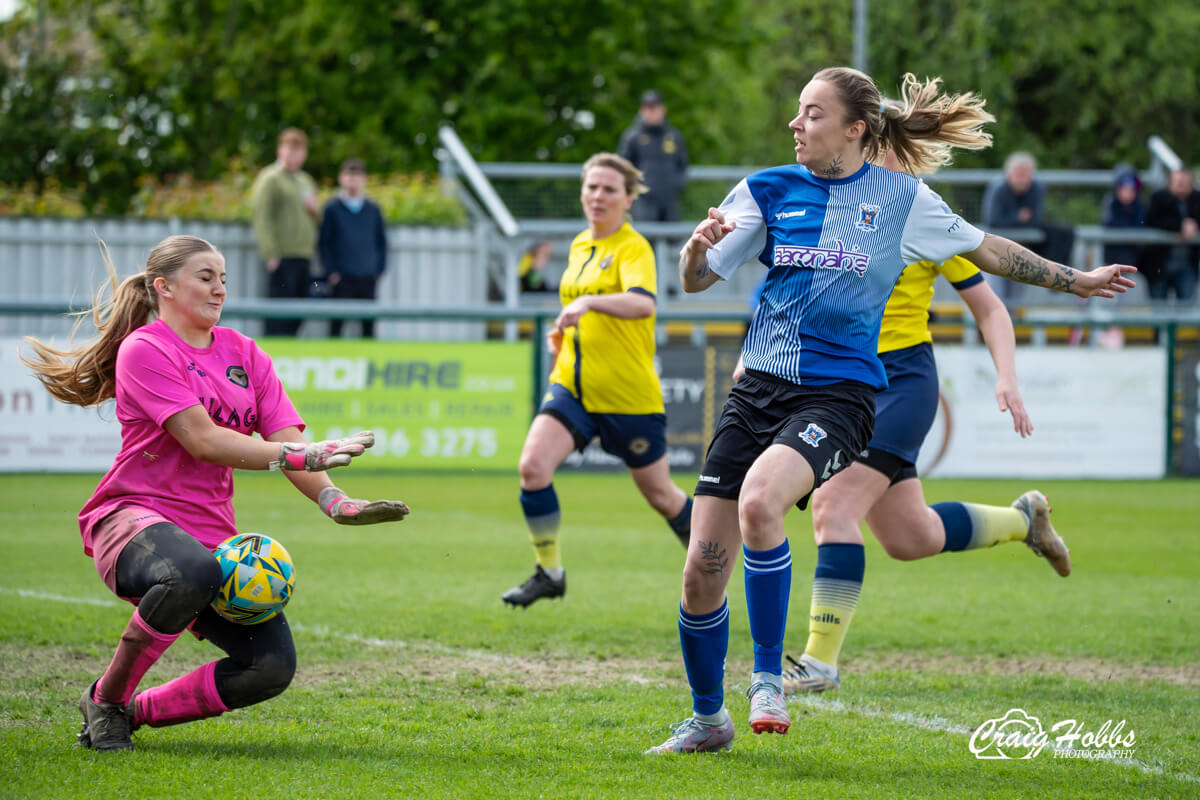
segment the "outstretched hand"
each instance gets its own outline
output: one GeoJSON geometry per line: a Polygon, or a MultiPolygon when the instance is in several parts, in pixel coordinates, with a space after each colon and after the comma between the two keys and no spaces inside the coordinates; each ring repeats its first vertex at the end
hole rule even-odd
{"type": "Polygon", "coordinates": [[[349,525],[362,525],[393,521],[402,521],[411,511],[404,502],[387,500],[371,501],[350,498],[340,489],[334,486],[330,486],[321,490],[318,497],[318,502],[323,511],[337,523],[349,525]]]}
{"type": "Polygon", "coordinates": [[[363,431],[344,438],[327,440],[313,443],[281,443],[279,459],[270,463],[270,469],[321,471],[348,465],[352,458],[359,456],[374,444],[374,433],[370,431],[363,431]]]}
{"type": "Polygon", "coordinates": [[[1012,416],[1014,429],[1023,439],[1030,436],[1034,429],[1031,419],[1023,404],[1023,402],[1015,384],[1009,384],[1004,381],[998,381],[995,388],[995,394],[1000,412],[1010,412],[1012,416]]]}
{"type": "Polygon", "coordinates": [[[1114,264],[1079,273],[1072,291],[1076,295],[1083,298],[1095,296],[1107,298],[1113,298],[1118,293],[1123,293],[1136,285],[1134,281],[1124,276],[1137,272],[1137,268],[1133,266],[1120,264],[1114,264]]]}

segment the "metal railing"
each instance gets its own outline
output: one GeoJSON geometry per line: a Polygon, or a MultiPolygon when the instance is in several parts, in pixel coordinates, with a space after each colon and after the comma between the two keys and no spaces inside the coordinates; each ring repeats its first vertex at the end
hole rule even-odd
{"type": "MultiPolygon", "coordinates": [[[[502,162],[478,162],[477,167],[481,174],[489,178],[518,179],[580,179],[582,163],[502,162]]],[[[1110,188],[1113,182],[1113,172],[1106,170],[1038,170],[1037,179],[1048,187],[1083,186],[1098,188],[1110,188]]],[[[686,175],[689,181],[724,181],[732,184],[769,165],[689,165],[686,175]]],[[[983,186],[1003,173],[1000,169],[956,169],[938,171],[922,178],[928,183],[961,186],[983,186]]],[[[1153,173],[1148,171],[1141,174],[1148,181],[1153,173]]]]}
{"type": "MultiPolygon", "coordinates": [[[[579,181],[582,163],[476,162],[451,128],[443,128],[438,135],[446,148],[438,154],[443,175],[451,179],[463,174],[470,191],[460,187],[460,198],[475,213],[489,218],[494,226],[492,248],[502,265],[493,278],[503,289],[505,304],[516,308],[519,289],[516,265],[522,245],[543,238],[569,241],[584,227],[579,217],[515,219],[492,184],[491,180],[556,181],[579,181]]],[[[694,220],[674,223],[638,223],[637,230],[651,242],[658,267],[660,309],[695,303],[677,294],[674,276],[678,250],[694,229],[694,220]]],[[[1152,230],[1112,229],[1088,225],[1076,227],[1070,266],[1087,270],[1101,264],[1104,244],[1167,244],[1177,241],[1171,234],[1152,230]]],[[[1078,187],[1092,191],[1111,188],[1113,177],[1111,170],[1046,170],[1038,171],[1038,179],[1048,188],[1078,187]]],[[[948,187],[984,187],[1003,172],[995,169],[946,169],[924,177],[927,183],[948,187]]],[[[686,173],[690,182],[719,182],[729,186],[763,167],[740,165],[692,165],[686,173]]],[[[1147,183],[1161,183],[1165,169],[1175,169],[1183,162],[1160,137],[1151,137],[1147,142],[1152,168],[1141,173],[1147,183]]],[[[729,302],[746,303],[759,278],[755,270],[743,270],[710,292],[729,302]]],[[[988,231],[1030,246],[1044,240],[1044,233],[1035,229],[993,229],[988,231]]],[[[949,298],[948,288],[939,284],[937,300],[949,298]]]]}

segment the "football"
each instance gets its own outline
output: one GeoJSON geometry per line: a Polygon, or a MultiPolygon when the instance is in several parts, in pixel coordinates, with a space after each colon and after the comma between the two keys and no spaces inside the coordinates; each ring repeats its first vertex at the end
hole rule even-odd
{"type": "Polygon", "coordinates": [[[292,560],[286,549],[277,541],[265,535],[254,533],[241,533],[233,536],[221,543],[214,552],[221,568],[222,578],[218,591],[211,604],[215,611],[227,620],[246,625],[259,624],[276,616],[290,600],[294,587],[295,575],[292,560]]]}

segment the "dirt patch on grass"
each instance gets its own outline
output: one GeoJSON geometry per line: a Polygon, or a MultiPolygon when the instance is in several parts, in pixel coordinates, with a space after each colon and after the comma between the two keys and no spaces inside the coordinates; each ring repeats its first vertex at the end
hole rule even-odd
{"type": "MultiPolygon", "coordinates": [[[[621,656],[601,658],[585,655],[500,653],[447,647],[435,642],[364,641],[353,657],[324,658],[322,647],[301,647],[297,684],[310,686],[345,685],[348,690],[394,678],[482,689],[512,688],[530,692],[553,691],[564,686],[594,687],[621,684],[652,687],[681,687],[684,683],[683,666],[677,658],[621,656]]],[[[942,674],[1040,675],[1068,677],[1093,683],[1162,681],[1180,687],[1200,687],[1200,664],[1178,666],[1121,664],[1097,658],[1054,659],[1038,657],[969,657],[918,652],[894,652],[862,655],[843,660],[845,674],[884,672],[936,672],[942,674]]],[[[11,696],[76,696],[87,680],[102,673],[111,656],[93,648],[0,644],[0,687],[11,696]]],[[[147,677],[147,684],[154,685],[217,656],[216,649],[201,646],[168,653],[147,677]]],[[[727,682],[748,675],[752,662],[732,658],[727,665],[727,682]]]]}
{"type": "MultiPolygon", "coordinates": [[[[675,658],[615,657],[600,659],[587,656],[504,654],[486,651],[460,651],[431,642],[387,646],[380,643],[360,661],[314,664],[301,679],[320,681],[378,672],[398,673],[435,682],[453,682],[484,686],[519,686],[531,691],[550,691],[562,686],[594,686],[621,684],[666,687],[680,686],[684,680],[682,662],[675,658]]],[[[895,652],[859,656],[842,663],[847,674],[883,672],[937,672],[943,674],[1038,675],[1067,677],[1093,683],[1119,682],[1138,683],[1155,680],[1182,687],[1200,687],[1200,665],[1133,665],[1092,658],[1056,659],[1041,657],[972,657],[916,652],[895,652]]],[[[730,659],[727,663],[727,682],[748,674],[752,667],[751,660],[730,659]]]]}
{"type": "Polygon", "coordinates": [[[629,684],[647,686],[675,686],[684,680],[682,662],[629,657],[594,658],[548,654],[534,655],[501,654],[481,651],[455,650],[431,643],[415,643],[397,647],[377,647],[353,661],[302,663],[297,681],[318,683],[341,680],[354,681],[398,674],[406,678],[482,687],[514,686],[530,691],[549,691],[565,686],[599,686],[615,684],[629,684]]]}

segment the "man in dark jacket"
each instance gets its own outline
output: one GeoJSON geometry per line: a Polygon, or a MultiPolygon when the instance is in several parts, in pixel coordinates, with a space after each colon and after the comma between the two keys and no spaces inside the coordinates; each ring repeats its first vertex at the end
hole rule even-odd
{"type": "MultiPolygon", "coordinates": [[[[1003,175],[990,182],[984,193],[982,205],[982,222],[988,229],[1012,229],[1027,228],[1042,231],[1043,241],[1028,244],[1029,249],[1049,260],[1060,263],[1070,263],[1074,242],[1074,232],[1071,226],[1046,222],[1045,218],[1046,186],[1036,177],[1036,160],[1028,152],[1019,151],[1009,154],[1004,163],[1003,175]]],[[[1006,304],[1014,304],[1024,295],[1024,285],[1013,281],[994,280],[989,276],[989,283],[1006,304]]]]}
{"type": "MultiPolygon", "coordinates": [[[[361,159],[351,158],[341,164],[338,180],[341,192],[325,205],[318,243],[322,265],[333,297],[337,299],[375,299],[379,279],[386,269],[387,249],[386,230],[379,206],[365,196],[366,176],[365,164],[361,159]]],[[[362,323],[362,338],[374,338],[374,319],[364,319],[362,323]]],[[[331,320],[330,333],[335,338],[341,335],[344,320],[331,320]]]]}
{"type": "Polygon", "coordinates": [[[686,146],[681,133],[666,121],[666,108],[661,95],[654,89],[643,92],[637,119],[621,136],[617,152],[641,170],[649,192],[639,197],[632,207],[633,218],[638,221],[680,221],[679,197],[686,183],[688,156],[686,146]]]}
{"type": "Polygon", "coordinates": [[[1146,215],[1146,226],[1179,234],[1180,243],[1171,245],[1152,245],[1144,248],[1140,267],[1145,275],[1150,296],[1154,300],[1165,300],[1172,289],[1178,301],[1192,301],[1195,297],[1200,250],[1200,194],[1195,188],[1191,171],[1185,167],[1172,171],[1167,186],[1152,193],[1146,215]]]}

